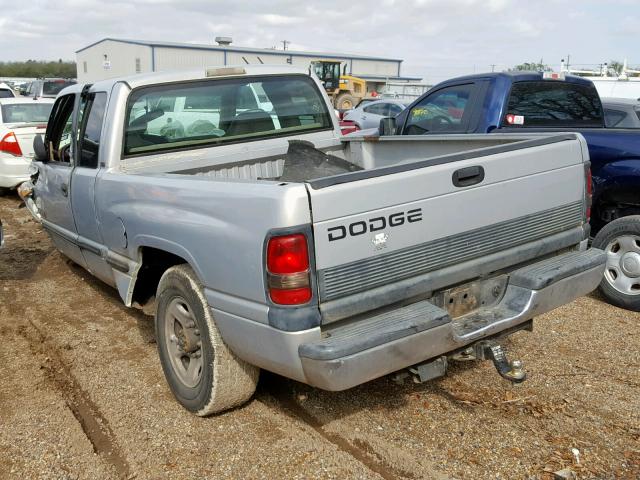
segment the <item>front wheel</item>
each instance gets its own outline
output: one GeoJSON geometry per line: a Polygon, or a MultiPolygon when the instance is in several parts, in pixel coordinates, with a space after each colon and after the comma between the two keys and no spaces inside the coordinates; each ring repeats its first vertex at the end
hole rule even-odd
{"type": "Polygon", "coordinates": [[[603,249],[607,256],[606,266],[604,277],[599,286],[599,290],[611,304],[634,311],[640,311],[640,214],[620,218],[609,223],[599,231],[593,242],[593,247],[603,249]]]}
{"type": "Polygon", "coordinates": [[[245,403],[254,394],[260,370],[238,358],[228,348],[222,339],[204,294],[204,288],[192,269],[187,265],[179,265],[168,269],[163,275],[157,288],[155,326],[159,356],[166,379],[176,399],[188,410],[202,416],[222,411],[245,403]]]}
{"type": "Polygon", "coordinates": [[[336,100],[335,108],[339,110],[349,110],[355,108],[357,98],[350,94],[345,92],[339,95],[336,100]]]}

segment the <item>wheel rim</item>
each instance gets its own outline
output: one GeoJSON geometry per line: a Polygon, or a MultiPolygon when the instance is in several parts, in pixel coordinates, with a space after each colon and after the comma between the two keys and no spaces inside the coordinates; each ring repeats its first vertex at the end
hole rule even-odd
{"type": "Polygon", "coordinates": [[[193,312],[184,298],[176,297],[170,302],[164,316],[165,344],[173,370],[178,378],[186,387],[193,388],[200,382],[203,367],[202,344],[193,312]]]}
{"type": "Polygon", "coordinates": [[[610,285],[617,291],[626,295],[640,295],[640,236],[634,235],[625,235],[613,239],[607,246],[605,251],[607,255],[605,278],[610,285]]]}

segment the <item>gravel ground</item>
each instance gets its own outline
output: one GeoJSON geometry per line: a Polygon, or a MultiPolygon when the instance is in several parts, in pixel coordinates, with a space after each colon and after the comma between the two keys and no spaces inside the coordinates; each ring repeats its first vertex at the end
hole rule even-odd
{"type": "Polygon", "coordinates": [[[581,478],[640,478],[640,315],[610,306],[596,296],[586,297],[536,320],[534,333],[516,333],[505,345],[525,363],[530,378],[521,386],[512,386],[500,378],[488,362],[455,363],[446,377],[421,385],[386,377],[342,393],[325,392],[264,372],[254,399],[241,408],[204,420],[187,413],[175,402],[161,374],[150,316],[124,307],[115,292],[57,254],[48,238],[15,197],[1,197],[0,208],[7,242],[0,255],[0,478],[108,479],[113,478],[307,478],[552,479],[554,472],[569,467],[581,478]]]}

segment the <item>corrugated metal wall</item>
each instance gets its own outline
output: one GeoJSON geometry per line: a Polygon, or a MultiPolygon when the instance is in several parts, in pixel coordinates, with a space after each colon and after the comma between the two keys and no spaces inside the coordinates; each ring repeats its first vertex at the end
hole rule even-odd
{"type": "Polygon", "coordinates": [[[202,68],[212,66],[224,65],[224,52],[218,51],[201,50],[182,48],[155,47],[155,56],[156,60],[155,65],[156,71],[183,70],[202,68]]]}
{"type": "MultiPolygon", "coordinates": [[[[179,48],[159,46],[154,47],[110,40],[105,40],[76,53],[79,82],[90,82],[113,77],[130,75],[155,71],[186,70],[222,65],[265,64],[284,64],[288,63],[305,68],[314,60],[326,58],[322,54],[305,56],[292,54],[286,51],[276,51],[252,52],[212,50],[184,47],[179,48]]],[[[346,62],[347,66],[346,71],[355,75],[387,77],[395,77],[399,75],[399,62],[392,60],[374,60],[352,59],[346,57],[331,59],[346,62]]]]}
{"type": "Polygon", "coordinates": [[[151,47],[143,45],[131,44],[106,40],[79,52],[76,55],[78,78],[78,82],[94,82],[99,80],[148,72],[152,71],[151,47]],[[135,71],[137,66],[140,72],[135,71]]]}

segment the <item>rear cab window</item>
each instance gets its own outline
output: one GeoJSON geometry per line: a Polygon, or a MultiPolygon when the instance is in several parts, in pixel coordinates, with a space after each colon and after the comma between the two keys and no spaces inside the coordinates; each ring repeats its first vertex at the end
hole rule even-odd
{"type": "Polygon", "coordinates": [[[129,99],[126,110],[124,151],[125,156],[150,154],[173,150],[209,147],[223,144],[252,141],[283,135],[303,134],[315,131],[333,129],[330,113],[314,82],[309,77],[302,75],[208,80],[139,88],[133,91],[129,99]]]}
{"type": "Polygon", "coordinates": [[[3,104],[1,107],[1,117],[3,123],[47,123],[53,104],[45,103],[36,103],[31,101],[28,103],[19,103],[3,104]]]}
{"type": "Polygon", "coordinates": [[[550,80],[528,81],[514,83],[511,90],[506,110],[502,120],[502,126],[511,128],[542,127],[560,128],[565,127],[600,128],[604,126],[604,112],[597,91],[593,85],[588,85],[550,80]]]}
{"type": "Polygon", "coordinates": [[[49,96],[55,96],[68,86],[76,84],[76,82],[71,80],[44,80],[42,87],[42,95],[49,96]]]}

